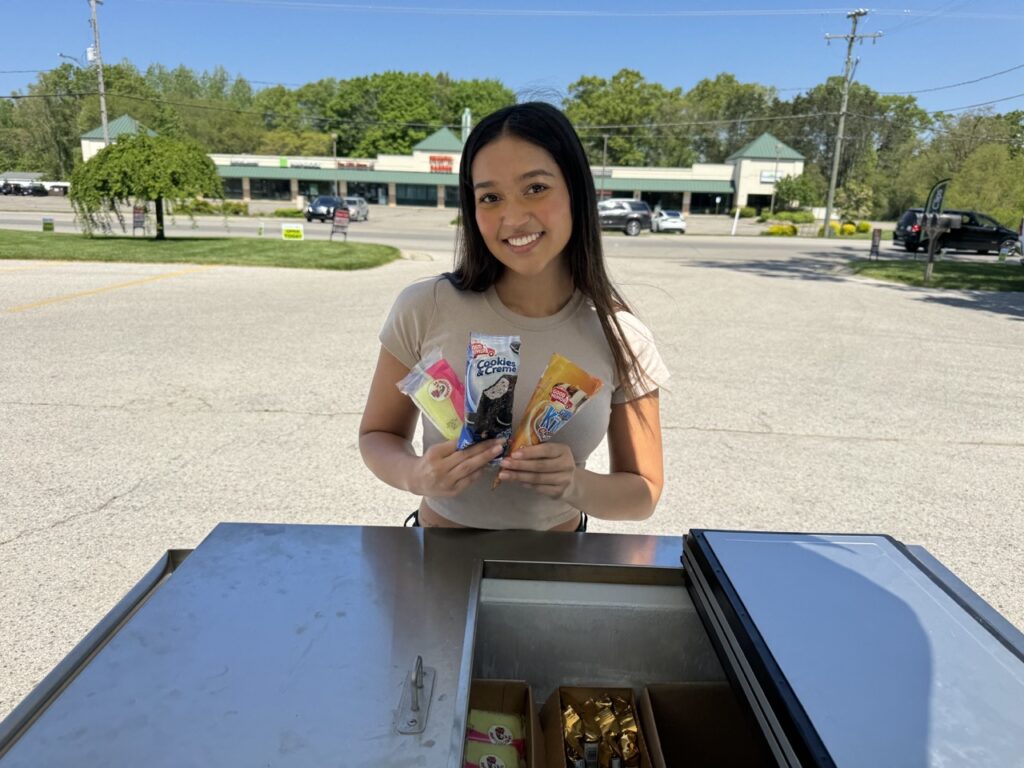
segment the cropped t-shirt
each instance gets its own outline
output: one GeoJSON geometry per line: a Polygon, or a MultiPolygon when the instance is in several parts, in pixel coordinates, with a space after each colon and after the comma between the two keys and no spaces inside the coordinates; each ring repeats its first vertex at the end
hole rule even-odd
{"type": "MultiPolygon", "coordinates": [[[[514,400],[514,426],[519,424],[531,395],[552,354],[558,352],[604,382],[602,388],[551,440],[568,444],[580,468],[607,433],[612,405],[627,402],[615,368],[614,358],[592,304],[579,290],[555,315],[539,318],[517,315],[503,304],[493,287],[481,292],[459,290],[443,275],[416,282],[401,291],[379,335],[383,347],[409,369],[433,349],[438,349],[464,381],[468,340],[471,333],[521,336],[520,365],[514,400]]],[[[490,466],[481,479],[453,498],[426,498],[430,507],[445,518],[462,525],[490,529],[530,529],[545,530],[573,519],[579,511],[563,501],[553,499],[510,481],[491,489],[496,469],[490,466]]],[[[641,395],[650,393],[666,383],[670,375],[656,349],[650,332],[634,315],[623,311],[617,315],[627,341],[636,355],[644,374],[635,389],[641,395]]],[[[422,418],[424,450],[444,439],[430,422],[422,418]]]]}

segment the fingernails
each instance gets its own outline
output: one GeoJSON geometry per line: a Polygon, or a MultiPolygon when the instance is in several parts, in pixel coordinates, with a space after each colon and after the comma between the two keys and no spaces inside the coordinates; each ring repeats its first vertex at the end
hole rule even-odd
{"type": "Polygon", "coordinates": [[[517,450],[511,454],[511,458],[522,458],[522,454],[523,455],[521,450],[517,450]]]}
{"type": "Polygon", "coordinates": [[[492,445],[491,452],[494,455],[498,455],[503,452],[504,446],[500,443],[493,446],[492,445]]]}

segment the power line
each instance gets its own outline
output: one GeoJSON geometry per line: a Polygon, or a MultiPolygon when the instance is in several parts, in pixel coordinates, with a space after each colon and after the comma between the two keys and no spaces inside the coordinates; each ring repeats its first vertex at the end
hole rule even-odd
{"type": "Polygon", "coordinates": [[[879,92],[879,95],[912,95],[920,93],[926,93],[950,89],[967,85],[973,84],[1024,68],[1024,63],[1006,69],[973,79],[951,84],[929,88],[916,90],[896,92],[879,92]]]}
{"type": "MultiPolygon", "coordinates": [[[[202,4],[242,5],[317,10],[334,10],[348,12],[391,13],[456,16],[491,16],[587,18],[676,18],[751,17],[778,17],[844,14],[846,9],[827,8],[809,9],[783,9],[646,11],[642,10],[618,11],[540,9],[514,9],[433,7],[429,6],[394,6],[358,3],[339,3],[309,0],[178,0],[202,4]]],[[[136,2],[163,4],[164,0],[136,0],[136,2]]]]}

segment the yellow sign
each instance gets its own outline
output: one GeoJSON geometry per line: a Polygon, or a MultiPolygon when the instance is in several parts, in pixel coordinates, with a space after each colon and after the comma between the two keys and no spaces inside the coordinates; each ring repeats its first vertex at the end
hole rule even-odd
{"type": "Polygon", "coordinates": [[[304,229],[302,224],[289,223],[281,225],[282,231],[282,239],[287,240],[304,240],[304,229]]]}

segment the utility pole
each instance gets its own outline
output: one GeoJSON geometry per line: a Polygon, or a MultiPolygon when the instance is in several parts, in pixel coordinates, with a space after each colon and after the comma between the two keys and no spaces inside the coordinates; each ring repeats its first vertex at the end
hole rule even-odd
{"type": "Polygon", "coordinates": [[[108,126],[102,58],[101,53],[99,29],[97,15],[97,5],[101,4],[102,0],[88,0],[91,10],[91,24],[94,36],[94,55],[97,66],[102,132],[105,146],[109,146],[110,142],[108,126]]]}
{"type": "Polygon", "coordinates": [[[858,20],[869,13],[867,9],[857,9],[845,14],[852,22],[851,33],[844,35],[826,34],[826,41],[833,39],[845,39],[848,45],[843,78],[840,112],[827,199],[824,227],[824,235],[829,238],[833,234],[830,226],[836,185],[841,152],[850,84],[852,80],[855,63],[853,59],[852,52],[854,43],[867,38],[876,39],[882,36],[881,32],[857,35],[858,20]]]}
{"type": "Polygon", "coordinates": [[[602,134],[603,142],[602,171],[599,198],[604,200],[605,178],[607,175],[607,150],[609,135],[607,134],[602,134]]]}

